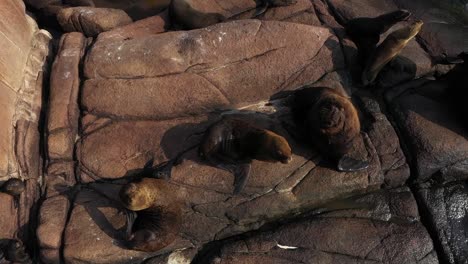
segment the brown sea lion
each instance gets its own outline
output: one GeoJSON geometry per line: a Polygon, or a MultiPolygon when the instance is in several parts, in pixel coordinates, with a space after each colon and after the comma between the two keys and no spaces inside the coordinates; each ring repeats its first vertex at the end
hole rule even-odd
{"type": "Polygon", "coordinates": [[[322,154],[331,159],[337,161],[337,169],[340,171],[355,171],[365,169],[369,166],[368,161],[359,161],[347,156],[352,146],[354,141],[360,133],[360,123],[357,111],[350,100],[343,94],[333,89],[325,87],[307,87],[295,92],[292,107],[293,112],[296,122],[304,128],[306,133],[305,137],[313,144],[318,147],[322,154]]]}
{"type": "Polygon", "coordinates": [[[380,44],[371,56],[367,62],[362,75],[362,83],[366,86],[374,82],[377,76],[384,66],[400,53],[412,38],[416,36],[421,29],[423,22],[418,20],[403,28],[397,30],[388,35],[386,39],[380,44]]]}
{"type": "Polygon", "coordinates": [[[393,12],[387,13],[373,18],[367,17],[362,17],[349,20],[345,26],[346,33],[356,45],[358,49],[359,62],[363,66],[376,47],[380,39],[380,35],[384,33],[398,22],[406,20],[412,15],[408,10],[398,10],[393,12]]]}
{"type": "Polygon", "coordinates": [[[21,193],[25,191],[25,185],[23,181],[19,179],[15,178],[12,178],[8,180],[0,187],[0,192],[3,192],[13,196],[14,200],[14,205],[17,209],[19,205],[19,201],[21,193]]]}
{"type": "Polygon", "coordinates": [[[129,211],[127,213],[127,247],[134,250],[153,252],[161,249],[173,242],[179,233],[181,222],[181,202],[176,199],[175,194],[175,189],[165,180],[150,178],[142,178],[129,183],[123,186],[119,194],[123,204],[129,211]]]}
{"type": "Polygon", "coordinates": [[[241,120],[230,117],[225,117],[214,124],[207,130],[199,148],[199,154],[213,165],[231,172],[235,174],[234,193],[239,193],[244,187],[249,175],[251,166],[250,164],[253,159],[268,162],[280,162],[286,164],[292,160],[292,151],[286,139],[279,135],[269,130],[263,129],[241,120]]]}
{"type": "Polygon", "coordinates": [[[17,263],[28,264],[32,263],[32,261],[29,255],[26,251],[24,244],[19,240],[15,239],[4,239],[0,241],[0,249],[2,254],[0,254],[0,263],[2,260],[2,258],[10,263],[17,263]]]}

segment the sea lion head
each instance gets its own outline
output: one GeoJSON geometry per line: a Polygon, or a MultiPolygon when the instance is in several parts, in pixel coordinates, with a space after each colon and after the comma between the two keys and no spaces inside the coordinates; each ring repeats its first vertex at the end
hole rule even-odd
{"type": "Polygon", "coordinates": [[[19,196],[25,189],[25,185],[23,181],[19,179],[16,178],[12,178],[7,181],[1,186],[1,191],[14,196],[19,196]]]}
{"type": "Polygon", "coordinates": [[[273,162],[280,162],[285,164],[289,163],[292,159],[292,151],[290,146],[285,138],[273,132],[265,130],[261,136],[259,140],[260,146],[257,151],[256,155],[256,159],[264,161],[273,162]]]}
{"type": "Polygon", "coordinates": [[[138,211],[143,210],[149,208],[152,204],[152,194],[148,192],[148,188],[146,188],[143,184],[136,182],[125,184],[120,191],[119,195],[122,202],[127,209],[134,211],[138,211]]]}

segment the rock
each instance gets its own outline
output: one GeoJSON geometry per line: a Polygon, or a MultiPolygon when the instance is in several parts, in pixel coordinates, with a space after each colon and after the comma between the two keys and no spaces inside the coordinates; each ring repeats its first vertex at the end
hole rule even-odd
{"type": "Polygon", "coordinates": [[[365,118],[361,118],[363,130],[367,132],[371,141],[379,156],[380,164],[384,177],[385,187],[393,188],[404,184],[410,176],[410,169],[400,145],[401,143],[395,130],[385,115],[382,113],[378,102],[367,95],[361,94],[358,99],[361,109],[365,118]]]}
{"type": "Polygon", "coordinates": [[[164,119],[190,115],[234,106],[240,107],[268,98],[281,91],[291,90],[316,80],[325,73],[342,66],[341,53],[337,39],[331,38],[328,29],[282,22],[245,20],[219,24],[205,29],[183,32],[170,32],[131,40],[114,42],[96,42],[87,57],[84,68],[86,77],[91,79],[85,82],[83,89],[83,106],[86,111],[94,115],[106,117],[110,115],[126,118],[141,118],[164,119]],[[110,101],[106,101],[110,94],[116,95],[110,101]],[[191,93],[186,93],[186,88],[190,84],[191,93]],[[330,55],[337,61],[329,61],[330,55]],[[197,94],[197,99],[189,95],[197,94]]]}
{"type": "Polygon", "coordinates": [[[456,117],[448,102],[443,99],[444,90],[444,86],[437,85],[432,87],[437,81],[427,82],[421,86],[416,88],[416,92],[412,89],[408,90],[399,96],[388,101],[391,105],[390,109],[397,119],[397,123],[402,132],[406,143],[413,157],[416,170],[416,181],[421,182],[425,182],[431,179],[441,182],[448,182],[467,179],[468,166],[468,144],[466,131],[456,117]],[[430,96],[429,90],[438,91],[438,95],[430,96]]]}
{"type": "Polygon", "coordinates": [[[149,0],[151,1],[145,0],[121,0],[117,1],[113,0],[92,0],[96,7],[100,7],[120,9],[124,10],[133,20],[138,20],[158,14],[169,6],[170,0],[155,0],[157,1],[149,0]]]}
{"type": "Polygon", "coordinates": [[[198,259],[199,263],[325,263],[371,263],[375,262],[390,263],[439,263],[429,235],[420,222],[397,219],[390,217],[385,219],[375,218],[373,214],[365,214],[383,205],[394,209],[387,211],[390,215],[398,213],[405,209],[391,206],[394,202],[400,200],[403,204],[408,203],[414,208],[408,213],[417,219],[417,212],[415,200],[407,189],[399,192],[379,193],[361,197],[363,204],[353,204],[361,209],[342,210],[341,206],[347,206],[346,203],[337,203],[332,211],[280,226],[271,231],[257,232],[245,237],[232,241],[227,240],[219,247],[208,253],[208,259],[198,259]]]}
{"type": "Polygon", "coordinates": [[[434,230],[433,236],[443,251],[442,259],[443,263],[466,263],[468,260],[468,250],[466,246],[466,242],[468,238],[468,228],[467,224],[468,218],[467,211],[468,213],[468,188],[466,182],[459,182],[443,186],[435,186],[427,188],[421,188],[417,193],[424,209],[425,216],[430,225],[430,230],[434,230]]]}
{"type": "Polygon", "coordinates": [[[70,8],[65,8],[59,11],[57,18],[62,28],[66,32],[78,31],[89,37],[94,37],[103,32],[108,31],[114,28],[132,23],[132,19],[122,10],[106,8],[82,7],[74,7],[70,8]]]}
{"type": "Polygon", "coordinates": [[[321,25],[315,14],[311,2],[307,0],[298,0],[293,4],[285,6],[269,7],[264,14],[254,17],[257,10],[257,2],[248,0],[234,1],[223,1],[223,3],[219,3],[214,0],[203,1],[201,0],[176,0],[171,3],[170,9],[175,23],[187,29],[203,28],[217,23],[241,19],[248,19],[257,18],[263,20],[290,21],[313,25],[321,25]]]}
{"type": "Polygon", "coordinates": [[[43,71],[47,68],[46,59],[49,53],[49,43],[51,36],[47,31],[39,30],[34,20],[26,14],[23,1],[7,0],[0,3],[0,15],[5,23],[0,23],[0,44],[2,48],[0,52],[0,105],[2,109],[0,116],[1,123],[0,130],[0,178],[2,182],[10,178],[17,178],[25,180],[25,191],[21,194],[18,208],[14,208],[11,196],[0,194],[2,207],[0,211],[2,215],[0,237],[20,239],[25,242],[32,240],[29,227],[31,216],[36,214],[36,205],[40,195],[38,181],[42,175],[42,162],[40,146],[40,136],[39,124],[41,120],[42,94],[42,80],[44,76],[43,71]]]}
{"type": "Polygon", "coordinates": [[[39,221],[37,231],[37,236],[41,250],[41,260],[45,263],[60,263],[60,255],[59,251],[62,244],[62,237],[68,215],[70,204],[68,198],[63,195],[57,195],[49,198],[42,203],[40,210],[39,221]]]}
{"type": "Polygon", "coordinates": [[[3,239],[7,238],[14,239],[16,234],[18,227],[19,229],[18,222],[18,215],[17,211],[14,207],[13,200],[12,196],[4,193],[0,193],[0,212],[2,212],[3,216],[0,220],[0,226],[3,226],[0,230],[0,237],[3,239]]]}
{"type": "Polygon", "coordinates": [[[101,33],[98,38],[98,41],[119,41],[136,38],[143,37],[150,35],[166,32],[169,28],[171,24],[170,24],[168,11],[167,10],[157,15],[146,18],[127,25],[126,26],[118,27],[112,30],[105,32],[101,33]]]}
{"type": "Polygon", "coordinates": [[[73,160],[74,143],[78,132],[78,120],[80,113],[78,105],[78,97],[80,82],[79,71],[79,67],[81,59],[84,54],[84,50],[86,46],[86,40],[81,33],[76,32],[63,35],[60,41],[59,48],[52,69],[50,81],[50,92],[47,124],[48,140],[48,151],[49,159],[53,160],[55,159],[68,161],[73,160]]]}
{"type": "Polygon", "coordinates": [[[8,23],[0,25],[0,32],[4,37],[0,37],[0,44],[2,48],[0,63],[0,104],[3,110],[0,115],[3,124],[0,128],[0,178],[19,175],[25,178],[38,178],[40,173],[39,138],[38,125],[42,100],[42,71],[48,51],[48,44],[51,37],[46,31],[38,30],[37,26],[33,20],[25,14],[24,4],[20,1],[9,0],[0,2],[0,14],[8,23]]]}

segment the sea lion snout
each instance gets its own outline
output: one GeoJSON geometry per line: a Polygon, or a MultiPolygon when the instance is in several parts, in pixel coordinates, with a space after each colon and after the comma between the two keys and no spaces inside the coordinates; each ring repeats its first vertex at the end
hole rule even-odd
{"type": "Polygon", "coordinates": [[[286,164],[290,163],[292,160],[292,156],[291,156],[287,158],[282,160],[281,163],[286,164]]]}

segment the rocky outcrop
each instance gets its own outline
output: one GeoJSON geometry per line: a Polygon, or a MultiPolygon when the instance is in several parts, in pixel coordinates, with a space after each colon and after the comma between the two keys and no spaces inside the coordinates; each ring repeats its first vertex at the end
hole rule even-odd
{"type": "Polygon", "coordinates": [[[30,241],[31,237],[30,230],[22,227],[35,224],[29,221],[35,217],[36,203],[40,196],[39,183],[42,179],[42,159],[40,155],[40,142],[42,136],[39,129],[39,123],[43,117],[41,113],[42,101],[42,92],[43,77],[47,75],[46,71],[47,67],[46,58],[49,53],[49,43],[51,36],[47,31],[39,30],[34,20],[25,13],[25,8],[22,1],[10,0],[0,2],[0,15],[5,23],[0,23],[0,44],[2,48],[0,59],[0,104],[2,108],[0,115],[1,124],[0,129],[0,181],[5,181],[11,178],[19,178],[26,181],[26,191],[21,195],[18,209],[14,207],[12,197],[6,194],[1,194],[2,216],[0,238],[21,238],[25,243],[30,241]]]}
{"type": "Polygon", "coordinates": [[[257,2],[248,0],[236,1],[231,0],[218,3],[216,0],[201,1],[203,0],[176,0],[171,3],[170,9],[175,23],[184,28],[188,29],[203,28],[221,22],[243,19],[250,19],[254,18],[264,20],[287,21],[312,25],[321,25],[317,17],[311,1],[307,0],[298,0],[293,4],[282,6],[271,6],[262,14],[255,16],[261,7],[257,6],[257,2]]]}
{"type": "Polygon", "coordinates": [[[80,32],[89,37],[94,37],[103,32],[108,31],[114,28],[132,23],[131,19],[124,11],[116,9],[85,7],[75,7],[73,8],[65,8],[59,11],[57,15],[58,21],[65,32],[73,32],[75,31],[80,32]]]}
{"type": "Polygon", "coordinates": [[[319,215],[281,226],[271,231],[259,232],[247,238],[242,238],[235,241],[226,241],[219,249],[215,248],[212,252],[207,253],[206,263],[302,263],[371,263],[375,262],[390,263],[438,263],[436,254],[433,248],[430,237],[418,219],[416,202],[408,190],[402,190],[372,194],[350,201],[338,202],[330,206],[335,209],[329,209],[319,215]]]}
{"type": "MultiPolygon", "coordinates": [[[[39,12],[38,17],[60,15],[60,21],[69,32],[57,39],[57,52],[50,74],[43,71],[50,36],[36,27],[19,2],[9,0],[0,4],[8,23],[0,24],[0,43],[5,47],[0,60],[0,104],[7,109],[0,114],[6,125],[0,128],[0,181],[19,176],[26,181],[26,190],[17,209],[11,196],[0,192],[0,238],[19,238],[29,242],[27,249],[41,263],[330,263],[462,263],[466,261],[466,197],[467,163],[466,129],[462,127],[445,95],[447,82],[426,76],[441,68],[430,60],[441,53],[422,35],[409,43],[400,56],[384,69],[373,91],[363,89],[353,77],[360,72],[356,58],[356,47],[347,37],[343,27],[348,20],[360,16],[375,16],[404,7],[426,22],[437,17],[432,12],[418,13],[417,5],[396,0],[361,1],[323,0],[298,0],[294,5],[269,8],[255,20],[250,19],[258,9],[256,1],[187,1],[196,12],[195,20],[207,14],[219,14],[225,22],[189,31],[180,30],[180,22],[167,12],[149,12],[168,5],[167,1],[115,1],[101,0],[25,1],[39,12]],[[370,163],[366,170],[346,173],[335,171],[335,165],[309,144],[294,124],[290,110],[290,94],[304,86],[335,88],[348,95],[358,110],[362,130],[349,155],[370,163]],[[251,174],[243,191],[238,195],[233,194],[234,175],[212,166],[198,156],[197,148],[207,128],[225,115],[233,115],[284,136],[292,147],[294,160],[288,164],[273,164],[253,160],[251,174]],[[141,252],[127,249],[125,243],[126,216],[118,196],[119,189],[130,180],[142,176],[165,177],[183,204],[181,229],[175,241],[158,252],[141,252]],[[153,16],[132,23],[126,12],[135,20],[135,11],[143,9],[153,16]],[[44,113],[46,118],[41,117],[42,98],[48,99],[44,113]],[[42,76],[50,77],[50,82],[41,83],[42,76]],[[97,16],[87,11],[105,10],[97,16]]],[[[457,43],[441,43],[444,51],[461,49],[457,43]]],[[[401,22],[387,33],[405,25],[401,22]]]]}

